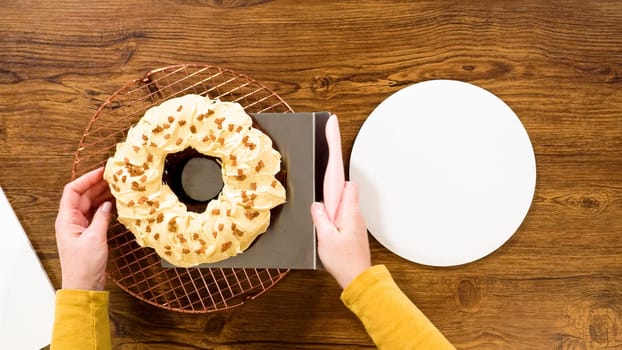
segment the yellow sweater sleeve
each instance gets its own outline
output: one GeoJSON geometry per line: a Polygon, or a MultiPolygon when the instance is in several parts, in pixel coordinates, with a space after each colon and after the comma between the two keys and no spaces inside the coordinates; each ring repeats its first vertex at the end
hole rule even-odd
{"type": "Polygon", "coordinates": [[[108,311],[109,293],[105,291],[68,290],[62,288],[56,292],[56,304],[54,324],[50,350],[106,350],[111,349],[110,329],[108,311]]]}
{"type": "Polygon", "coordinates": [[[377,347],[382,350],[395,349],[403,350],[410,349],[424,349],[428,350],[445,349],[456,349],[413,303],[403,293],[395,283],[385,265],[377,265],[368,269],[355,278],[346,289],[342,292],[341,299],[346,306],[359,318],[377,347]]]}

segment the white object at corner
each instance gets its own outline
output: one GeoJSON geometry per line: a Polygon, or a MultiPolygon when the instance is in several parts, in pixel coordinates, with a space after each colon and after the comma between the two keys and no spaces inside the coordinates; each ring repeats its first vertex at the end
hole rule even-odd
{"type": "Polygon", "coordinates": [[[54,317],[55,291],[50,281],[4,193],[0,187],[0,232],[3,238],[3,252],[0,256],[0,343],[3,349],[22,350],[40,349],[50,344],[54,317]]]}
{"type": "Polygon", "coordinates": [[[527,132],[514,112],[500,99],[488,91],[467,83],[449,80],[433,80],[411,85],[391,95],[373,111],[363,125],[354,143],[350,161],[350,177],[359,184],[361,210],[371,234],[384,246],[399,256],[417,263],[433,266],[451,266],[465,264],[489,255],[504,244],[518,229],[529,210],[535,190],[536,168],[534,152],[527,132]]]}

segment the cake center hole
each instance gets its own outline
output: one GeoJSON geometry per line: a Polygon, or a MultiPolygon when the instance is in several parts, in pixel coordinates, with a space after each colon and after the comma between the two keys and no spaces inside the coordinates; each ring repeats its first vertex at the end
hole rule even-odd
{"type": "Polygon", "coordinates": [[[189,211],[200,213],[204,212],[210,200],[218,196],[223,187],[223,183],[221,167],[215,158],[204,155],[192,148],[179,152],[166,155],[164,170],[162,178],[163,183],[168,184],[179,200],[186,206],[189,211]]]}
{"type": "Polygon", "coordinates": [[[189,159],[183,168],[181,175],[181,184],[184,191],[191,199],[201,202],[208,201],[214,198],[219,194],[223,187],[222,173],[221,168],[214,160],[207,158],[197,157],[189,159]]]}

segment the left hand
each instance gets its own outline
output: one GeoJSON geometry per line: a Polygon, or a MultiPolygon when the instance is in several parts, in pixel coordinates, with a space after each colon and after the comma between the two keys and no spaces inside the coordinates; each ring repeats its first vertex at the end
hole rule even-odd
{"type": "Polygon", "coordinates": [[[108,250],[106,233],[112,216],[112,197],[107,184],[102,177],[104,168],[99,168],[82,176],[65,186],[55,224],[56,237],[62,272],[62,289],[103,290],[105,285],[105,272],[107,260],[108,250]]]}

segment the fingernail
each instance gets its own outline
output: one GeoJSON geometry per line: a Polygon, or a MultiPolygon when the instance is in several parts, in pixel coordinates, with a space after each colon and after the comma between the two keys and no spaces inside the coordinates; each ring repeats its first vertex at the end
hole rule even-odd
{"type": "Polygon", "coordinates": [[[107,201],[103,203],[101,207],[101,210],[106,213],[110,213],[112,208],[112,203],[109,201],[107,201]]]}
{"type": "Polygon", "coordinates": [[[311,206],[311,211],[314,213],[321,213],[321,206],[322,204],[318,202],[313,202],[311,206]]]}

